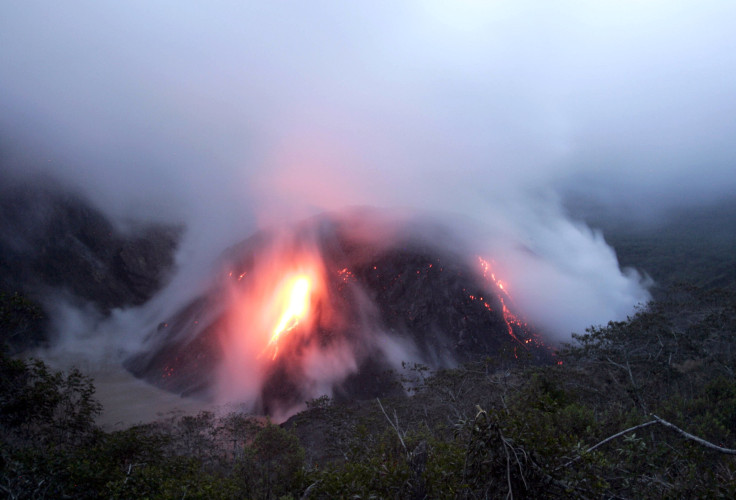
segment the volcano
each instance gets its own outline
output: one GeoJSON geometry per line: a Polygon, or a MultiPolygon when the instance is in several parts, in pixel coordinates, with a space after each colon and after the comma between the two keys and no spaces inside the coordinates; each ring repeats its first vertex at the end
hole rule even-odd
{"type": "Polygon", "coordinates": [[[252,410],[270,415],[298,407],[308,400],[326,394],[338,399],[362,399],[397,392],[397,371],[404,361],[421,363],[433,369],[452,367],[488,356],[506,355],[544,362],[551,355],[538,336],[519,316],[502,284],[496,281],[488,263],[476,256],[468,258],[450,248],[445,236],[415,221],[396,222],[372,213],[356,212],[349,215],[321,215],[286,231],[261,231],[226,251],[219,261],[220,272],[205,293],[193,299],[150,333],[144,350],[126,359],[125,366],[132,374],[168,391],[205,400],[248,401],[252,410]]]}

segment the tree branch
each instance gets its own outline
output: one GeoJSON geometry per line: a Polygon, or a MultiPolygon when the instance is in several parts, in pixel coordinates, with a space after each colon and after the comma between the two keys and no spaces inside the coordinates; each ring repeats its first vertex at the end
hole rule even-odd
{"type": "Polygon", "coordinates": [[[408,457],[408,451],[398,426],[398,418],[394,410],[394,416],[396,420],[396,424],[393,423],[389,417],[386,412],[379,398],[376,398],[380,408],[391,426],[393,427],[397,434],[404,450],[408,457]]]}
{"type": "MultiPolygon", "coordinates": [[[[653,420],[628,428],[615,434],[610,436],[594,445],[588,448],[584,453],[589,453],[593,451],[599,447],[609,442],[630,432],[658,423],[657,420],[653,420]]],[[[579,455],[553,470],[556,471],[560,469],[565,468],[569,466],[582,458],[582,455],[579,455]]]]}
{"type": "Polygon", "coordinates": [[[661,418],[654,414],[650,414],[656,421],[666,427],[674,430],[686,438],[696,442],[705,447],[725,454],[736,455],[736,449],[732,449],[719,446],[696,436],[685,431],[673,424],[661,418]]]}
{"type": "Polygon", "coordinates": [[[513,489],[511,477],[511,461],[510,457],[506,443],[503,438],[499,430],[499,436],[501,437],[502,443],[506,458],[506,470],[507,482],[509,490],[507,496],[511,500],[514,498],[513,493],[513,489]]]}
{"type": "Polygon", "coordinates": [[[314,488],[321,482],[321,480],[317,480],[308,487],[306,489],[300,499],[301,500],[306,500],[309,496],[314,488]]]}
{"type": "MultiPolygon", "coordinates": [[[[675,425],[661,418],[654,414],[650,414],[653,420],[631,427],[610,436],[587,449],[584,453],[589,453],[601,446],[617,438],[634,431],[654,424],[660,424],[677,432],[684,437],[697,443],[705,447],[725,454],[736,455],[736,449],[732,449],[719,446],[687,432],[675,425]]],[[[571,465],[582,458],[582,455],[578,455],[564,464],[554,469],[553,472],[571,465]]]]}

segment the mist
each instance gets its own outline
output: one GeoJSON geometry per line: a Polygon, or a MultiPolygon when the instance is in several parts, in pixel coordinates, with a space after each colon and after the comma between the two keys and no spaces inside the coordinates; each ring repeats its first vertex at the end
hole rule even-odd
{"type": "MultiPolygon", "coordinates": [[[[521,310],[557,343],[591,325],[623,318],[648,298],[646,278],[620,267],[603,234],[568,216],[564,203],[575,198],[592,199],[616,212],[645,218],[673,207],[729,197],[736,186],[734,171],[736,125],[736,37],[731,26],[736,7],[726,2],[559,2],[549,5],[523,1],[445,2],[421,2],[209,2],[21,2],[0,5],[0,150],[6,178],[25,179],[46,175],[83,194],[122,227],[131,219],[184,223],[188,227],[177,257],[178,272],[167,289],[141,309],[118,312],[104,323],[107,330],[133,324],[141,332],[203,289],[222,251],[261,228],[289,225],[321,212],[364,206],[426,214],[453,229],[469,254],[492,258],[521,310]]],[[[110,337],[116,349],[141,345],[142,333],[110,337]]],[[[59,324],[78,318],[73,314],[59,314],[59,324]]],[[[75,331],[99,330],[100,321],[75,331]]]]}

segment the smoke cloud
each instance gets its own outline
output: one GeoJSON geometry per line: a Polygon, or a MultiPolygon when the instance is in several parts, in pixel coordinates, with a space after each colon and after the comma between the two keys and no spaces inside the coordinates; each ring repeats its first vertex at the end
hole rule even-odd
{"type": "Polygon", "coordinates": [[[139,311],[115,313],[151,324],[203,289],[221,251],[260,228],[288,224],[323,211],[365,205],[430,214],[463,236],[463,251],[494,259],[497,271],[526,315],[557,340],[591,325],[623,317],[648,296],[640,275],[619,269],[615,254],[601,235],[567,216],[563,201],[578,197],[592,198],[617,210],[648,216],[674,205],[730,196],[736,186],[731,167],[736,159],[736,101],[729,97],[736,86],[736,38],[731,25],[736,7],[726,2],[560,2],[548,5],[525,1],[453,2],[248,2],[132,1],[114,4],[86,1],[67,3],[30,0],[0,5],[0,151],[6,176],[26,178],[45,173],[82,193],[121,225],[132,219],[185,222],[188,228],[178,256],[179,274],[161,295],[139,311]]]}

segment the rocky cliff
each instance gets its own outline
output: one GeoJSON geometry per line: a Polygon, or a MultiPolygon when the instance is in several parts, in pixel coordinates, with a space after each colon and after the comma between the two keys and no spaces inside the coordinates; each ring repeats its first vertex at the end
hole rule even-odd
{"type": "MultiPolygon", "coordinates": [[[[142,304],[160,288],[172,270],[174,253],[181,231],[179,227],[142,224],[129,231],[123,232],[115,227],[103,214],[78,196],[70,193],[62,193],[46,188],[17,186],[0,190],[0,291],[8,298],[17,294],[39,303],[51,294],[64,294],[69,300],[90,303],[103,314],[108,314],[111,309],[142,304]]],[[[10,342],[12,350],[20,350],[40,341],[45,336],[38,333],[39,324],[32,334],[21,334],[6,324],[1,331],[2,340],[10,342]]]]}

